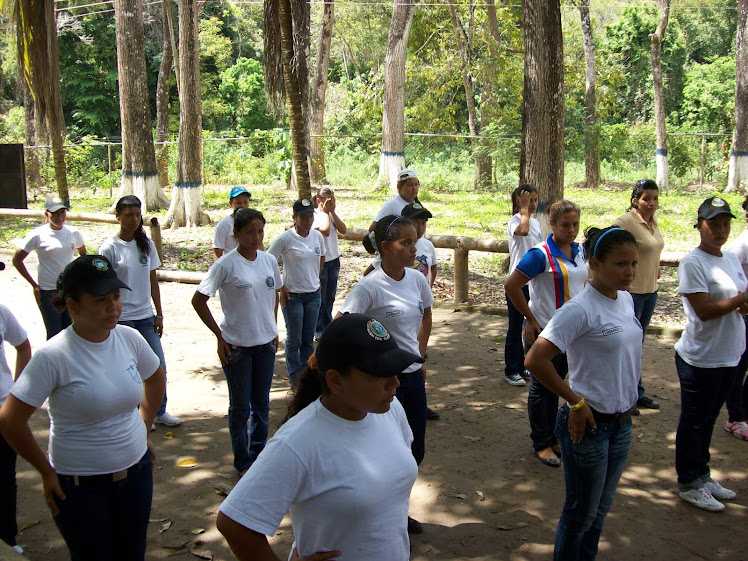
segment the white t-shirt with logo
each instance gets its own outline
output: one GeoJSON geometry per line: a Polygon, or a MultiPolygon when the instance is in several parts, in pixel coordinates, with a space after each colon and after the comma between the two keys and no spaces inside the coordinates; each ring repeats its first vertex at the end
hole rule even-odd
{"type": "Polygon", "coordinates": [[[8,395],[9,391],[13,384],[13,375],[7,362],[5,354],[5,342],[9,343],[12,347],[17,347],[27,340],[27,333],[6,306],[0,304],[0,406],[4,402],[8,395]]]}
{"type": "MultiPolygon", "coordinates": [[[[352,289],[340,308],[341,313],[360,313],[369,315],[378,320],[393,336],[399,347],[420,356],[419,344],[417,339],[425,309],[432,306],[434,299],[425,276],[414,269],[404,268],[405,275],[401,280],[397,281],[388,276],[380,267],[360,280],[352,289]]],[[[404,373],[414,372],[422,366],[418,363],[414,363],[405,369],[404,373]]]]}
{"type": "Polygon", "coordinates": [[[225,253],[234,249],[239,245],[234,236],[234,217],[232,213],[220,220],[216,226],[215,230],[213,247],[215,248],[222,249],[225,253]]]}
{"type": "MultiPolygon", "coordinates": [[[[675,350],[686,363],[699,368],[708,368],[729,367],[737,365],[745,348],[745,325],[741,315],[737,310],[720,317],[704,321],[698,318],[687,298],[683,296],[682,300],[687,322],[679,341],[675,345],[675,350]]],[[[696,248],[682,259],[678,268],[679,294],[683,295],[699,293],[707,293],[712,301],[729,299],[746,290],[746,277],[736,255],[726,250],[721,257],[715,256],[696,248]]]]}
{"type": "Polygon", "coordinates": [[[218,292],[224,317],[220,324],[223,339],[231,345],[249,347],[270,343],[278,334],[275,312],[276,292],[283,284],[277,262],[274,257],[265,252],[258,250],[254,261],[247,260],[236,249],[225,254],[210,267],[206,276],[198,286],[197,291],[206,296],[212,297],[218,292]]]}
{"type": "Polygon", "coordinates": [[[114,235],[104,242],[98,252],[107,258],[111,263],[119,279],[125,283],[131,290],[121,289],[121,298],[123,306],[120,321],[126,321],[139,320],[151,317],[153,313],[151,302],[151,287],[150,272],[160,267],[161,263],[153,241],[148,239],[150,250],[148,255],[142,254],[138,248],[135,239],[127,242],[114,235]]]}
{"type": "MultiPolygon", "coordinates": [[[[426,278],[431,285],[432,273],[432,266],[437,265],[437,257],[433,243],[423,236],[416,241],[416,256],[414,260],[413,268],[421,272],[426,278]]],[[[381,257],[377,256],[372,261],[372,267],[376,269],[381,268],[381,257]]]]}
{"type": "Polygon", "coordinates": [[[746,278],[748,278],[748,229],[746,229],[728,246],[727,250],[735,255],[742,266],[746,278]]]}
{"type": "Polygon", "coordinates": [[[306,237],[301,237],[296,231],[294,227],[277,236],[267,252],[283,263],[283,283],[291,293],[309,293],[316,292],[320,287],[320,257],[325,257],[325,248],[323,236],[318,230],[312,228],[306,237]]]}
{"type": "Polygon", "coordinates": [[[620,413],[630,410],[636,403],[638,396],[637,387],[641,372],[642,346],[642,328],[635,316],[632,296],[627,291],[618,291],[616,300],[607,298],[588,283],[581,292],[557,311],[539,336],[551,342],[562,352],[567,354],[569,370],[569,385],[576,394],[582,395],[592,408],[602,413],[620,413]]]}
{"type": "Polygon", "coordinates": [[[117,324],[104,342],[96,343],[80,338],[71,325],[51,339],[32,358],[12,388],[10,393],[28,405],[38,408],[49,398],[48,411],[50,421],[49,454],[50,463],[60,475],[94,475],[111,473],[125,469],[137,463],[147,451],[147,429],[137,410],[143,395],[143,382],[155,373],[161,362],[137,330],[117,324]]]}
{"type": "MultiPolygon", "coordinates": [[[[340,257],[339,243],[337,233],[337,229],[331,217],[329,218],[330,228],[329,234],[327,237],[323,237],[325,248],[325,255],[326,261],[332,261],[340,257]]],[[[325,220],[324,216],[326,213],[318,208],[314,212],[314,220],[312,228],[318,230],[323,227],[325,220]]]]}
{"type": "Polygon", "coordinates": [[[273,535],[286,512],[290,512],[296,549],[301,557],[310,556],[319,551],[341,550],[340,561],[406,561],[411,557],[407,528],[407,516],[410,493],[417,476],[417,467],[410,449],[413,437],[401,404],[394,398],[388,413],[368,414],[360,421],[346,420],[327,410],[318,399],[293,417],[278,430],[255,462],[221,505],[220,511],[239,524],[264,535],[273,535]]]}
{"type": "Polygon", "coordinates": [[[49,224],[44,224],[29,231],[20,243],[20,248],[27,253],[37,250],[38,266],[38,284],[42,290],[55,290],[58,277],[68,263],[77,257],[77,249],[85,245],[83,239],[77,228],[65,225],[59,230],[52,229],[49,224]]]}
{"type": "Polygon", "coordinates": [[[374,219],[375,222],[379,222],[384,217],[389,215],[400,216],[404,207],[411,203],[407,201],[398,194],[398,195],[386,201],[374,219]]]}
{"type": "Polygon", "coordinates": [[[508,275],[511,275],[520,260],[530,249],[543,241],[541,227],[539,221],[533,217],[529,217],[529,230],[528,235],[524,236],[516,235],[514,231],[519,227],[522,216],[518,213],[510,218],[507,230],[510,254],[510,263],[508,275]]]}

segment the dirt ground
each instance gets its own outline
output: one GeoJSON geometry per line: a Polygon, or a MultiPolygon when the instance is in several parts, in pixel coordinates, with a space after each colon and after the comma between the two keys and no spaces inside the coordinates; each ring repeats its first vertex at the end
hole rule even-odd
{"type": "MultiPolygon", "coordinates": [[[[527,387],[513,388],[503,381],[503,343],[494,340],[505,333],[506,318],[484,313],[457,311],[452,304],[436,306],[429,355],[429,403],[441,413],[441,420],[428,423],[426,458],[411,496],[411,514],[425,524],[424,534],[412,537],[412,559],[537,561],[551,559],[556,525],[564,497],[563,470],[542,466],[532,455],[526,411],[527,387]]],[[[183,418],[183,425],[172,429],[159,428],[152,434],[159,456],[148,542],[148,560],[234,559],[213,521],[222,498],[218,489],[236,483],[226,419],[228,395],[212,335],[197,318],[189,303],[195,286],[162,283],[165,323],[164,344],[168,367],[169,411],[183,418]],[[197,460],[193,468],[177,468],[178,461],[190,458],[197,460]]],[[[710,515],[677,499],[674,467],[674,440],[679,408],[678,384],[673,361],[673,339],[649,337],[645,345],[644,379],[650,395],[662,402],[661,411],[644,411],[637,417],[628,465],[604,529],[598,558],[602,561],[646,559],[675,560],[748,560],[744,528],[748,520],[748,445],[723,431],[724,413],[716,426],[712,446],[712,474],[739,494],[723,513],[710,515]]],[[[44,504],[39,475],[21,459],[18,468],[20,542],[32,560],[60,561],[68,558],[64,544],[44,504]]],[[[10,268],[0,273],[0,300],[11,308],[29,333],[32,346],[37,349],[44,341],[42,321],[28,285],[10,268]]],[[[272,431],[284,412],[287,387],[281,351],[278,355],[272,394],[272,431]]],[[[272,539],[276,553],[284,560],[293,538],[287,517],[272,539]]],[[[43,411],[32,416],[32,427],[43,447],[48,437],[48,418],[43,411]]],[[[217,298],[209,300],[215,313],[219,313],[217,298]]],[[[12,365],[14,352],[6,349],[12,365]]]]}

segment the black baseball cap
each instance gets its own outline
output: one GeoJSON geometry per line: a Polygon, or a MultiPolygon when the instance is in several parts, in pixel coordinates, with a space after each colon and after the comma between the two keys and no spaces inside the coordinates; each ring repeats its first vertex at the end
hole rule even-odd
{"type": "Polygon", "coordinates": [[[698,219],[704,219],[708,220],[722,214],[726,214],[732,217],[733,219],[736,218],[731,212],[729,205],[725,200],[719,197],[710,197],[701,204],[698,210],[698,219]]]}
{"type": "Polygon", "coordinates": [[[316,351],[316,357],[319,368],[323,372],[332,369],[340,370],[353,366],[375,377],[389,377],[399,375],[411,364],[425,362],[422,357],[400,348],[393,337],[379,321],[367,315],[348,313],[338,318],[330,323],[321,336],[316,351]]]}
{"type": "Polygon", "coordinates": [[[433,215],[424,207],[419,202],[415,202],[405,206],[401,212],[401,216],[409,218],[413,218],[430,219],[433,215]]]}
{"type": "Polygon", "coordinates": [[[106,257],[99,255],[82,255],[67,265],[61,274],[57,282],[57,289],[66,295],[74,288],[78,288],[94,296],[101,296],[118,289],[124,288],[130,290],[128,286],[118,278],[110,262],[106,257]]]}
{"type": "Polygon", "coordinates": [[[314,212],[314,206],[311,200],[306,198],[296,200],[293,205],[293,215],[299,215],[314,212]]]}
{"type": "Polygon", "coordinates": [[[63,209],[69,210],[68,206],[58,197],[54,196],[55,197],[50,197],[46,199],[45,204],[45,210],[49,212],[56,212],[63,209]]]}

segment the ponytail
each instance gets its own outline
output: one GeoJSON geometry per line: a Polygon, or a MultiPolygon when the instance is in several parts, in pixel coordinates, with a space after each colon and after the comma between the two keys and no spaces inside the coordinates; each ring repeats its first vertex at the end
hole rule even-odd
{"type": "MultiPolygon", "coordinates": [[[[134,238],[137,247],[141,255],[149,256],[151,250],[149,240],[143,226],[144,222],[141,214],[140,225],[135,231],[134,238]]],[[[115,212],[119,215],[126,207],[135,207],[141,210],[141,202],[139,198],[133,195],[127,195],[118,200],[115,207],[115,212]]]]}
{"type": "Polygon", "coordinates": [[[298,413],[303,409],[315,401],[322,395],[329,392],[325,380],[325,375],[317,368],[313,368],[307,364],[302,370],[298,380],[292,388],[287,413],[281,424],[285,423],[298,413]]]}

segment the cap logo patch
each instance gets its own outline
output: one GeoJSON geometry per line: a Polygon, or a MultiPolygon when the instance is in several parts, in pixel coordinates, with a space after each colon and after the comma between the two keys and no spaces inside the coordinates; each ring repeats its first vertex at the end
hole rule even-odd
{"type": "Polygon", "coordinates": [[[311,204],[311,202],[307,199],[302,199],[301,204],[305,207],[309,207],[311,204]]]}
{"type": "Polygon", "coordinates": [[[58,197],[54,197],[52,200],[53,203],[60,204],[62,203],[62,200],[58,197]]]}
{"type": "Polygon", "coordinates": [[[712,200],[712,206],[717,207],[724,207],[725,205],[725,201],[720,198],[717,197],[712,200]]]}
{"type": "Polygon", "coordinates": [[[420,210],[424,208],[423,207],[420,203],[413,203],[412,208],[416,210],[420,210]]]}
{"type": "Polygon", "coordinates": [[[98,270],[104,272],[102,271],[107,271],[109,268],[107,262],[102,259],[98,258],[97,258],[92,261],[92,265],[98,270]]]}
{"type": "Polygon", "coordinates": [[[387,340],[391,337],[388,332],[384,326],[376,320],[372,319],[368,321],[366,326],[368,334],[376,340],[381,341],[387,340]]]}

